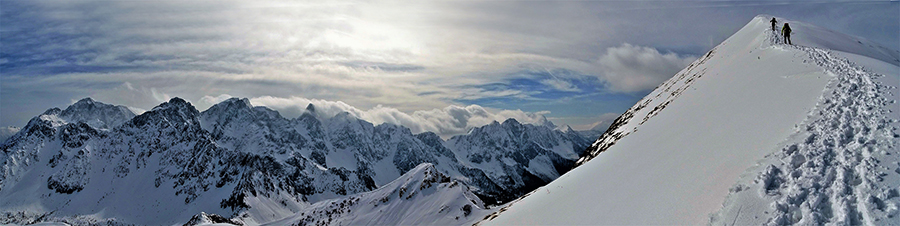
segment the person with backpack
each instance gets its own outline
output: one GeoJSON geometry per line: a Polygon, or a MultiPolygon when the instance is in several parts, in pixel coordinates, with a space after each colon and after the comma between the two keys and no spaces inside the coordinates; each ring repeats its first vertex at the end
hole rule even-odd
{"type": "Polygon", "coordinates": [[[771,23],[773,32],[777,31],[776,29],[776,25],[777,23],[776,18],[773,17],[771,21],[770,21],[771,23]]]}
{"type": "Polygon", "coordinates": [[[784,43],[792,45],[792,43],[790,37],[791,33],[791,29],[788,23],[785,23],[782,29],[782,33],[784,37],[784,43]]]}

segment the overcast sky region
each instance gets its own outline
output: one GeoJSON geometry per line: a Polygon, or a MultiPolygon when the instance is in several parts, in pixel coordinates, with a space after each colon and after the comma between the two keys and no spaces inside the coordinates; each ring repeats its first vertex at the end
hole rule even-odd
{"type": "Polygon", "coordinates": [[[874,41],[892,49],[900,49],[900,3],[885,1],[541,1],[114,1],[0,0],[0,126],[24,126],[29,119],[52,107],[64,107],[86,96],[110,104],[125,105],[140,113],[176,96],[192,102],[201,111],[228,97],[248,98],[255,106],[267,106],[287,117],[297,117],[310,102],[328,111],[346,111],[374,123],[394,123],[410,127],[414,132],[433,131],[445,136],[463,133],[469,128],[512,117],[528,123],[545,123],[545,117],[557,125],[570,125],[579,131],[608,123],[661,83],[745,25],[754,15],[767,14],[802,21],[874,41]]]}

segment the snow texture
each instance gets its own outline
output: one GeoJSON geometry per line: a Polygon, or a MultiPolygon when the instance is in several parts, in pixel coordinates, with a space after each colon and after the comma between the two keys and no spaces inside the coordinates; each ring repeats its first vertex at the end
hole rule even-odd
{"type": "Polygon", "coordinates": [[[814,225],[827,224],[897,224],[898,186],[900,174],[898,159],[897,66],[896,53],[859,38],[843,35],[810,25],[778,18],[782,22],[789,22],[796,33],[792,38],[795,46],[783,45],[767,21],[773,17],[760,15],[724,42],[664,83],[617,119],[579,161],[580,166],[547,185],[489,215],[482,224],[512,225],[535,224],[608,224],[693,225],[710,223],[717,225],[792,224],[814,225]],[[848,56],[882,71],[894,72],[886,76],[874,73],[840,56],[848,56]]]}

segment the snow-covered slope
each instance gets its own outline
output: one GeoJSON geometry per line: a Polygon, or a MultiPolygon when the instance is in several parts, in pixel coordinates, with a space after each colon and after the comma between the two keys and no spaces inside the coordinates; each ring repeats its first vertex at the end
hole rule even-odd
{"type": "Polygon", "coordinates": [[[768,23],[770,16],[758,16],[731,37],[660,86],[620,117],[579,162],[580,166],[527,196],[506,206],[482,223],[505,225],[540,224],[705,224],[712,219],[714,224],[806,223],[811,224],[897,224],[898,191],[898,140],[897,73],[881,75],[838,56],[851,56],[882,73],[896,71],[896,53],[847,35],[827,35],[837,33],[810,25],[778,18],[781,22],[789,22],[797,34],[793,38],[794,46],[782,45],[768,23]],[[853,42],[860,46],[846,46],[853,42]]]}
{"type": "Polygon", "coordinates": [[[436,169],[433,164],[423,163],[412,169],[407,173],[393,181],[373,191],[353,195],[343,198],[319,202],[287,218],[266,224],[269,225],[460,225],[476,221],[489,212],[481,201],[470,189],[466,184],[453,180],[436,169]]]}

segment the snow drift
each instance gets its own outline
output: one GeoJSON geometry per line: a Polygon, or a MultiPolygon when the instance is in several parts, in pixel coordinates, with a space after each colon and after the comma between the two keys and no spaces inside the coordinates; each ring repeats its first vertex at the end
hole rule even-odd
{"type": "Polygon", "coordinates": [[[781,23],[788,22],[796,33],[792,38],[795,46],[780,44],[779,34],[771,30],[768,16],[761,15],[753,19],[739,31],[657,88],[617,119],[606,133],[594,143],[575,169],[487,217],[482,223],[504,225],[541,224],[707,224],[806,224],[898,224],[899,151],[897,87],[900,71],[897,51],[887,49],[865,40],[803,23],[778,18],[781,23]]]}

